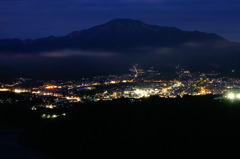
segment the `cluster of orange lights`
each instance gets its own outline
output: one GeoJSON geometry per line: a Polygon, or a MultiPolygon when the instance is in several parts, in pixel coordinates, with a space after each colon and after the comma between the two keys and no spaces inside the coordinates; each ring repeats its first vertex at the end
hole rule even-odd
{"type": "Polygon", "coordinates": [[[129,83],[134,81],[132,80],[125,80],[119,81],[121,80],[115,81],[113,81],[113,80],[108,83],[112,84],[125,83],[129,83]]]}
{"type": "Polygon", "coordinates": [[[10,91],[10,89],[4,88],[0,88],[0,92],[5,92],[10,91]]]}
{"type": "Polygon", "coordinates": [[[203,95],[209,94],[213,93],[209,90],[201,89],[199,93],[197,94],[199,95],[203,95]]]}
{"type": "Polygon", "coordinates": [[[57,88],[57,86],[53,85],[49,85],[44,88],[46,89],[52,89],[57,88]]]}

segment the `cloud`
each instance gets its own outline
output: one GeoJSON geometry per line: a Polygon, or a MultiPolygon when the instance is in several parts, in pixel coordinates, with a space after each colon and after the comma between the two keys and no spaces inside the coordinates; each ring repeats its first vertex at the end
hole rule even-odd
{"type": "Polygon", "coordinates": [[[90,51],[71,50],[62,50],[60,51],[47,52],[43,52],[36,54],[31,54],[21,53],[13,54],[1,53],[0,56],[1,60],[17,60],[15,59],[21,60],[35,58],[59,58],[76,57],[83,57],[100,58],[105,58],[112,57],[116,55],[115,53],[108,52],[90,51]]]}
{"type": "Polygon", "coordinates": [[[40,53],[39,56],[42,57],[60,58],[67,57],[77,56],[80,57],[111,57],[115,55],[114,53],[104,52],[94,52],[86,51],[70,50],[62,50],[64,51],[48,52],[40,53]]]}

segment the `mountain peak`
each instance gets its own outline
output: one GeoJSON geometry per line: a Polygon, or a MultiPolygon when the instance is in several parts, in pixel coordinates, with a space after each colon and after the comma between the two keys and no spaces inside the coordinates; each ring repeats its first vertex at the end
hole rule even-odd
{"type": "Polygon", "coordinates": [[[143,22],[139,20],[136,20],[128,18],[115,18],[117,19],[113,19],[106,23],[106,24],[111,25],[112,25],[116,24],[114,25],[119,24],[132,24],[133,26],[133,24],[137,25],[135,24],[142,25],[148,25],[143,22]]]}
{"type": "Polygon", "coordinates": [[[139,20],[135,20],[126,18],[122,19],[115,19],[111,20],[108,22],[104,24],[93,27],[93,29],[95,29],[97,28],[104,31],[108,31],[112,30],[119,31],[134,31],[138,30],[139,31],[150,30],[154,30],[151,25],[149,25],[139,20]]]}
{"type": "Polygon", "coordinates": [[[4,40],[0,41],[0,52],[38,52],[43,50],[47,50],[52,51],[52,50],[75,49],[89,49],[118,51],[121,50],[130,50],[131,48],[146,47],[158,48],[163,47],[173,47],[184,44],[189,43],[196,43],[207,44],[205,43],[213,44],[220,41],[226,42],[226,40],[219,36],[215,34],[211,34],[200,32],[183,31],[177,28],[173,27],[166,27],[154,25],[150,25],[143,22],[139,20],[125,18],[123,19],[114,19],[104,24],[98,25],[91,28],[85,30],[72,32],[72,33],[62,37],[51,37],[39,39],[31,41],[23,41],[4,40]]]}

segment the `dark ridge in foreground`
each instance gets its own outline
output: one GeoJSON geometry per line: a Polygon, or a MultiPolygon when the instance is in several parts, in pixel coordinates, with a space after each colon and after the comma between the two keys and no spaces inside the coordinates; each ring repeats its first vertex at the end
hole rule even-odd
{"type": "Polygon", "coordinates": [[[135,102],[131,103],[128,99],[121,99],[110,102],[101,102],[84,104],[80,104],[68,111],[68,117],[55,120],[46,120],[32,127],[24,136],[24,144],[37,148],[49,153],[57,155],[60,158],[89,158],[93,157],[114,158],[120,158],[125,157],[138,158],[142,157],[147,158],[177,158],[181,157],[202,158],[239,157],[238,148],[240,141],[240,128],[237,126],[240,121],[240,114],[239,101],[234,102],[221,100],[214,100],[215,96],[208,95],[206,96],[185,96],[182,98],[171,99],[155,97],[151,97],[148,99],[144,99],[140,102],[135,102]]]}

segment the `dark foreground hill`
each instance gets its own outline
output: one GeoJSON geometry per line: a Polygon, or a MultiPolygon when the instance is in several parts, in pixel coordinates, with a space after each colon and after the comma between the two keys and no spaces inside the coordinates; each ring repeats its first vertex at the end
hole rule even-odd
{"type": "Polygon", "coordinates": [[[22,136],[24,145],[28,145],[52,154],[56,155],[60,158],[90,158],[94,157],[109,158],[171,158],[185,157],[194,158],[226,158],[239,157],[238,146],[240,143],[239,127],[237,126],[240,121],[240,114],[239,101],[234,101],[214,100],[214,96],[201,96],[197,97],[187,96],[183,98],[170,99],[154,97],[137,102],[132,103],[127,99],[121,99],[108,102],[103,102],[83,104],[76,105],[76,107],[67,111],[67,117],[53,120],[45,120],[41,122],[37,121],[29,131],[22,136]]]}
{"type": "Polygon", "coordinates": [[[179,64],[188,66],[197,70],[209,70],[215,67],[220,68],[226,72],[231,70],[240,68],[238,61],[240,58],[240,43],[231,42],[215,34],[196,31],[183,31],[177,28],[171,27],[163,27],[154,25],[150,25],[137,20],[125,19],[115,19],[103,24],[85,30],[73,32],[65,36],[59,37],[52,36],[45,38],[33,40],[6,39],[0,40],[0,67],[2,68],[1,77],[7,76],[11,77],[22,76],[53,79],[66,77],[73,78],[78,78],[85,74],[120,73],[126,71],[129,66],[136,63],[149,66],[154,65],[160,68],[171,66],[175,66],[179,64]]]}

